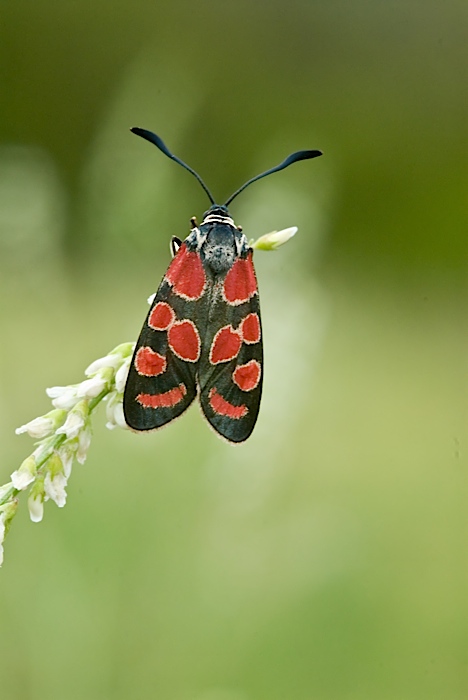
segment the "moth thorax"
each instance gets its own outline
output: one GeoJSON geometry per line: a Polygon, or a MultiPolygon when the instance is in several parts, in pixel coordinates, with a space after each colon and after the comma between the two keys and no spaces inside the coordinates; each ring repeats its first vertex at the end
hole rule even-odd
{"type": "Polygon", "coordinates": [[[216,275],[227,271],[231,268],[234,261],[235,253],[234,249],[231,245],[221,244],[207,244],[204,249],[205,261],[216,275]]]}

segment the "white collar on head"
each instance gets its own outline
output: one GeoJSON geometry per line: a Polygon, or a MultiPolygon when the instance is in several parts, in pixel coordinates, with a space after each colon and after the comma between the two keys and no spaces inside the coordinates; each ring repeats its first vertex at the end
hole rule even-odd
{"type": "Polygon", "coordinates": [[[202,225],[209,223],[220,223],[229,225],[235,227],[234,221],[231,217],[227,216],[223,216],[216,214],[210,214],[202,221],[202,225]]]}

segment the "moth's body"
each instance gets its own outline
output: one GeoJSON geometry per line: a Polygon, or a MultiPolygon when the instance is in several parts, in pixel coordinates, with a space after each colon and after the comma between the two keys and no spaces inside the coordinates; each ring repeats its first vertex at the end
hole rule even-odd
{"type": "Polygon", "coordinates": [[[251,249],[244,234],[235,225],[226,208],[214,204],[205,214],[201,224],[193,226],[188,236],[181,244],[160,285],[139,338],[131,366],[124,399],[125,418],[129,426],[136,430],[155,430],[184,412],[198,394],[203,412],[215,430],[230,441],[241,442],[250,435],[256,420],[261,396],[263,359],[259,302],[251,249]]]}
{"type": "Polygon", "coordinates": [[[213,428],[223,437],[232,442],[243,442],[251,434],[258,416],[263,380],[263,352],[258,289],[252,259],[253,251],[241,229],[235,225],[226,207],[237,195],[253,182],[296,162],[321,155],[321,151],[299,151],[292,154],[277,166],[249,180],[222,205],[216,204],[209,190],[196,172],[170,152],[158,135],[144,129],[134,128],[133,132],[154,144],[162,152],[194,175],[207,194],[212,204],[199,227],[192,218],[192,228],[186,240],[173,239],[172,246],[174,257],[158,289],[135,348],[125,389],[123,403],[125,419],[130,428],[137,431],[148,431],[158,429],[183,413],[198,395],[203,413],[213,428]]]}

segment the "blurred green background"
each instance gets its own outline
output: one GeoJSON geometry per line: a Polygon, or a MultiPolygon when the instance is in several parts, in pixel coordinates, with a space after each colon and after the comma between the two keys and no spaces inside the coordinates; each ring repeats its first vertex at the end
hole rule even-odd
{"type": "Polygon", "coordinates": [[[266,358],[264,398],[255,434],[237,449],[216,439],[195,408],[164,431],[146,436],[105,429],[101,411],[86,466],[74,468],[64,511],[49,502],[41,525],[30,523],[24,498],[6,541],[5,563],[0,575],[0,697],[5,700],[137,699],[192,700],[463,700],[468,697],[466,385],[463,336],[466,329],[466,6],[464,2],[336,0],[153,2],[24,0],[0,5],[0,275],[1,307],[0,484],[31,450],[31,439],[14,435],[14,428],[49,409],[44,387],[81,381],[85,366],[121,342],[135,339],[169,258],[168,239],[188,234],[189,217],[208,208],[204,192],[187,173],[127,130],[135,124],[158,132],[176,153],[198,171],[221,201],[248,179],[300,148],[321,148],[325,155],[255,184],[232,204],[231,213],[249,237],[296,224],[300,234],[277,253],[256,253],[263,314],[266,358]]]}

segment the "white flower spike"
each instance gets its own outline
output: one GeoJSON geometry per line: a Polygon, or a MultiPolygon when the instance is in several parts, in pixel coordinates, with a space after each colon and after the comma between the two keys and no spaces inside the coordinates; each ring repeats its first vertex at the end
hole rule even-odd
{"type": "Polygon", "coordinates": [[[45,501],[52,500],[61,508],[65,505],[67,497],[66,488],[72,469],[74,459],[84,464],[92,437],[91,415],[102,399],[109,399],[107,407],[108,427],[126,428],[122,407],[123,391],[135,343],[125,343],[116,347],[107,355],[90,364],[86,371],[86,378],[80,383],[67,386],[55,386],[46,390],[55,408],[48,413],[32,420],[17,429],[16,434],[28,433],[33,439],[38,440],[36,447],[32,453],[11,476],[11,481],[0,487],[0,559],[3,559],[3,541],[17,508],[17,495],[29,487],[28,507],[31,520],[36,523],[42,521],[45,501]]]}

